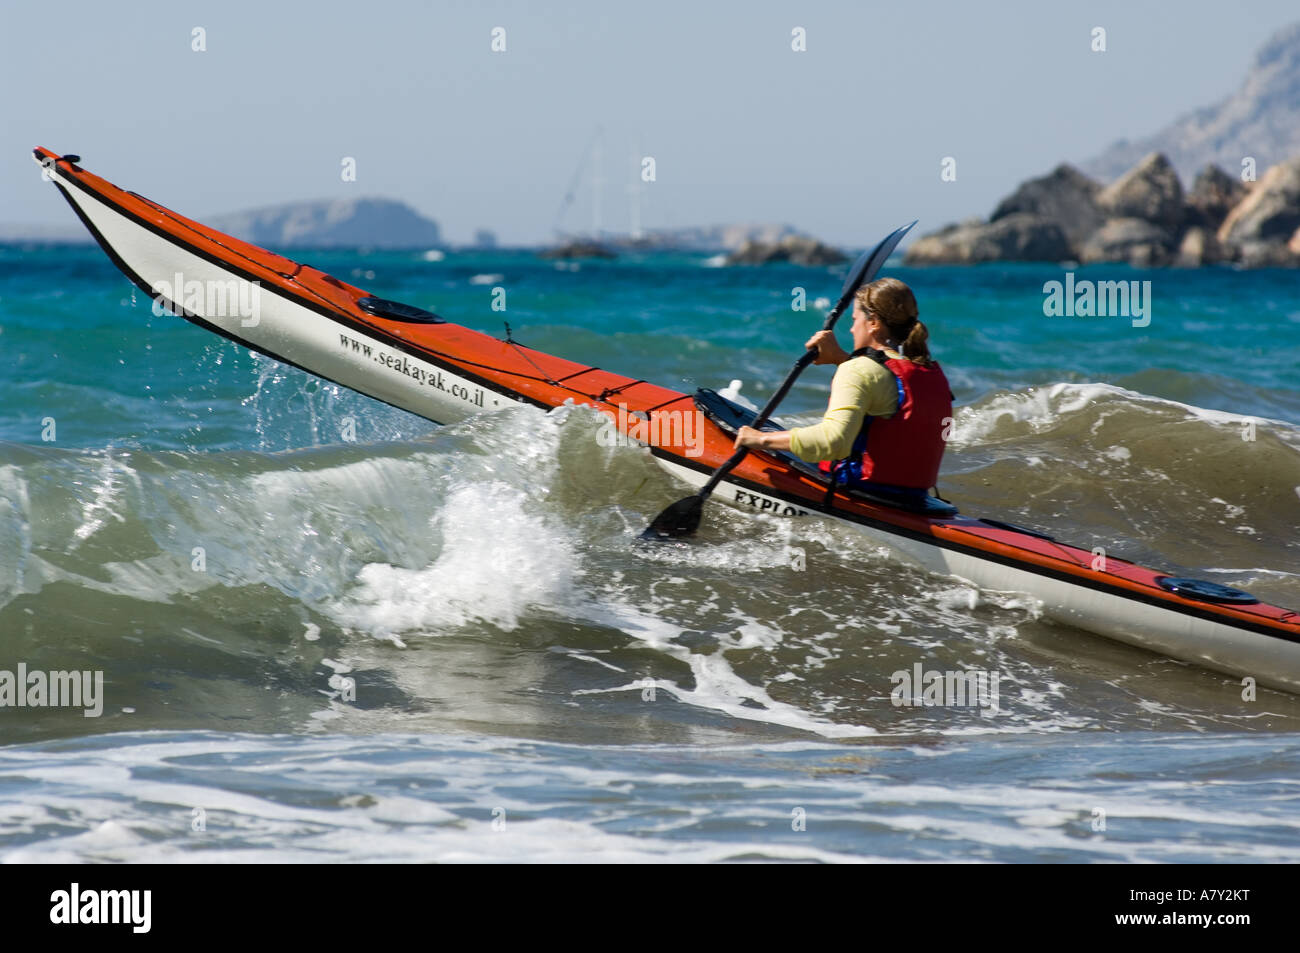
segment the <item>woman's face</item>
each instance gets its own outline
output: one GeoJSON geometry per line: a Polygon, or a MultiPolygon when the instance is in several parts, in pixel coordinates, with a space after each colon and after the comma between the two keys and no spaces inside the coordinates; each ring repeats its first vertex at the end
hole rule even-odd
{"type": "Polygon", "coordinates": [[[866,346],[877,340],[884,341],[888,338],[881,337],[884,327],[882,322],[869,311],[863,307],[861,303],[855,301],[851,330],[856,347],[866,346]]]}

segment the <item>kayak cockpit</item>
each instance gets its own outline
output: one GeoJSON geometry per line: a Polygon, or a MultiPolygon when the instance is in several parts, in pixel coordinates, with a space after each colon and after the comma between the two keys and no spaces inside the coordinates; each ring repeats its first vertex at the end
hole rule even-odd
{"type": "MultiPolygon", "coordinates": [[[[935,519],[949,519],[959,514],[956,506],[923,491],[875,484],[836,485],[835,496],[858,499],[935,519]]],[[[756,412],[737,403],[708,388],[700,388],[693,397],[696,407],[727,434],[734,435],[741,426],[752,426],[756,412]]],[[[788,452],[764,450],[765,454],[778,458],[789,467],[814,479],[830,488],[829,475],[816,466],[788,452]]],[[[788,429],[778,422],[768,419],[759,430],[776,431],[788,429]]],[[[828,495],[828,504],[833,504],[833,498],[828,495]]]]}

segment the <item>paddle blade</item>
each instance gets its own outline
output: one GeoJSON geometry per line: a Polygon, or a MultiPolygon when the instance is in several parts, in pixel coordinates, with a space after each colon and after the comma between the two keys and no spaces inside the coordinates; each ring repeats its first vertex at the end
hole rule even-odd
{"type": "Polygon", "coordinates": [[[850,270],[842,288],[842,295],[848,295],[866,281],[870,281],[885,263],[905,235],[918,222],[914,221],[897,229],[880,242],[876,247],[865,252],[859,257],[850,270]]]}
{"type": "Polygon", "coordinates": [[[662,540],[691,535],[697,530],[701,520],[704,501],[697,494],[679,500],[663,510],[639,537],[644,540],[662,540]]]}

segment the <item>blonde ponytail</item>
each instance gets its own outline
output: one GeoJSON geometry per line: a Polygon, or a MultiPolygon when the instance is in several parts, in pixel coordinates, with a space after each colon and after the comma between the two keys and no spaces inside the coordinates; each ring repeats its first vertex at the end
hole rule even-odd
{"type": "Polygon", "coordinates": [[[934,363],[928,349],[928,328],[918,318],[900,348],[900,353],[912,362],[924,366],[934,363]]]}
{"type": "Polygon", "coordinates": [[[882,321],[894,340],[902,339],[900,354],[915,363],[925,367],[934,362],[928,349],[928,330],[918,317],[918,308],[912,291],[903,281],[893,278],[880,278],[861,288],[857,295],[858,302],[882,321]]]}

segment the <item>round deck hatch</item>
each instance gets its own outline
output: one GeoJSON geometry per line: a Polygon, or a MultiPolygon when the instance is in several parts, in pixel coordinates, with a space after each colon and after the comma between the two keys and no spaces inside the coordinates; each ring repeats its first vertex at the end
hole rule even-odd
{"type": "Polygon", "coordinates": [[[1259,599],[1244,591],[1209,581],[1186,578],[1160,577],[1156,581],[1162,588],[1186,598],[1209,602],[1245,605],[1258,603],[1259,599]]]}
{"type": "Polygon", "coordinates": [[[403,303],[370,296],[357,299],[358,307],[370,314],[392,320],[416,323],[445,323],[444,319],[429,311],[403,303]]]}

